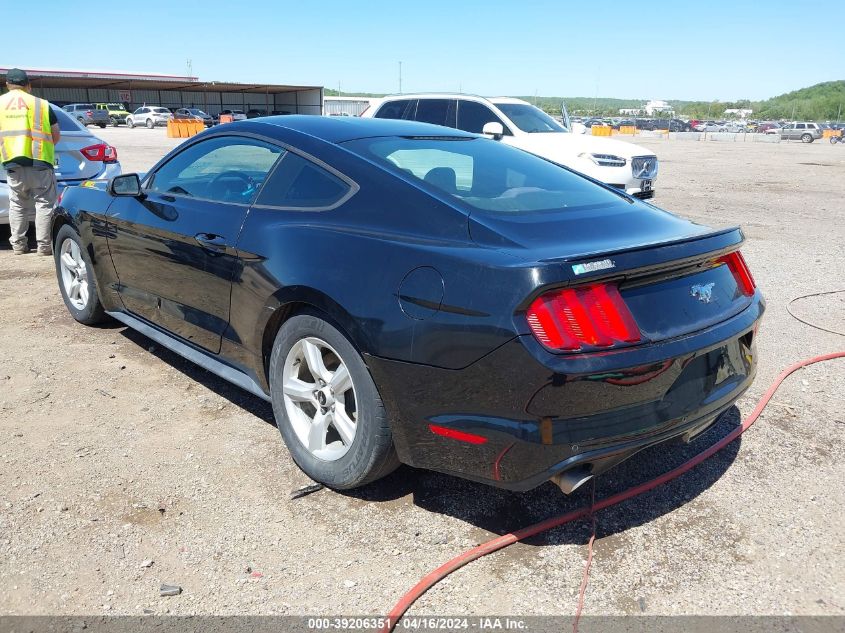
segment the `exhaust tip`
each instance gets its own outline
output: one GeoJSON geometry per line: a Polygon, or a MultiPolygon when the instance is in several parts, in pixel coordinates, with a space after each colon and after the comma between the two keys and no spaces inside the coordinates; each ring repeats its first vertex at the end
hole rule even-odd
{"type": "Polygon", "coordinates": [[[593,478],[593,474],[589,471],[588,467],[576,468],[556,474],[550,479],[566,494],[570,494],[585,483],[593,478]]]}

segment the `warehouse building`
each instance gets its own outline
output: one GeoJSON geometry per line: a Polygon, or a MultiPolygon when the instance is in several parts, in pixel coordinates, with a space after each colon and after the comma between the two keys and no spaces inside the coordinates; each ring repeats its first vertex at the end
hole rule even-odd
{"type": "MultiPolygon", "coordinates": [[[[26,69],[32,83],[34,94],[60,106],[72,103],[123,103],[130,112],[144,105],[161,106],[172,109],[187,107],[198,107],[213,116],[225,109],[250,111],[254,114],[322,114],[323,87],[205,81],[201,81],[196,77],[99,71],[26,69]]],[[[5,78],[8,68],[0,67],[0,84],[5,85],[5,78]]]]}

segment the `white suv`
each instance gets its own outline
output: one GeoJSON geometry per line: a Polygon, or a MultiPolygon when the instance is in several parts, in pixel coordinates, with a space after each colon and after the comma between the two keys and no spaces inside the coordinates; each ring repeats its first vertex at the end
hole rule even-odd
{"type": "Polygon", "coordinates": [[[573,169],[640,198],[651,198],[654,194],[654,182],[658,169],[658,158],[649,150],[633,144],[612,139],[573,133],[538,108],[522,100],[504,97],[490,98],[460,94],[407,94],[390,96],[377,100],[361,116],[367,118],[406,119],[442,125],[488,136],[573,169]]]}

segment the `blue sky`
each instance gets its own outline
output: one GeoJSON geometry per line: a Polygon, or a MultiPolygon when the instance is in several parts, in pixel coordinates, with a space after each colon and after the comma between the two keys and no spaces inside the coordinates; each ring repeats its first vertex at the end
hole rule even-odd
{"type": "Polygon", "coordinates": [[[308,2],[225,1],[132,3],[117,11],[114,3],[103,2],[103,12],[84,10],[77,1],[40,0],[39,20],[52,26],[34,34],[25,27],[34,21],[31,3],[0,0],[2,23],[19,26],[3,30],[3,50],[0,65],[36,68],[101,69],[186,74],[186,59],[192,59],[193,74],[204,80],[320,85],[345,91],[399,92],[399,62],[402,62],[402,91],[461,91],[490,95],[596,96],[603,97],[708,100],[762,99],[820,82],[845,78],[845,46],[839,30],[832,36],[828,23],[840,30],[845,18],[841,1],[823,0],[761,2],[712,0],[694,7],[681,3],[588,2],[437,0],[414,2],[352,0],[308,2]],[[47,32],[53,40],[48,46],[37,46],[47,32]]]}

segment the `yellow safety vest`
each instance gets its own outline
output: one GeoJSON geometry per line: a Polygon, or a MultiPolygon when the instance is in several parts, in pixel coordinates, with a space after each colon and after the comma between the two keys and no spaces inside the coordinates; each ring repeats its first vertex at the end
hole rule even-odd
{"type": "Polygon", "coordinates": [[[42,161],[50,164],[54,163],[55,148],[53,144],[49,116],[49,103],[22,90],[13,90],[0,97],[0,162],[6,162],[19,157],[42,161]]]}

